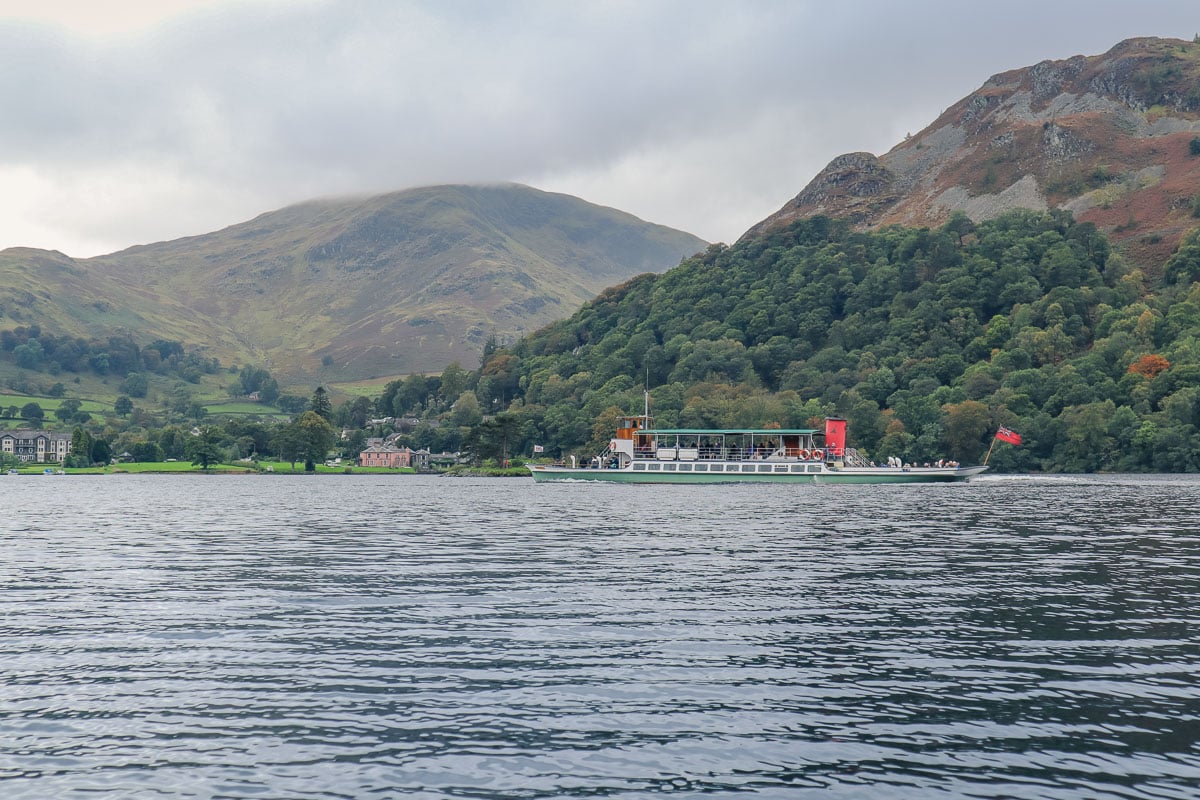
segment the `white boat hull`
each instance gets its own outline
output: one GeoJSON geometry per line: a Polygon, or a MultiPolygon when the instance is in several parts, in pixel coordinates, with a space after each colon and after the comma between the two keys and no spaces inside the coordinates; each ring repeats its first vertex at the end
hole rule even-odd
{"type": "Polygon", "coordinates": [[[618,483],[679,484],[786,483],[858,484],[937,483],[963,482],[985,471],[985,466],[959,467],[857,467],[835,468],[824,464],[782,463],[747,464],[736,462],[715,462],[703,465],[704,471],[698,471],[695,464],[687,464],[688,470],[680,470],[681,462],[661,462],[639,461],[622,468],[585,469],[545,465],[532,465],[528,467],[535,482],[562,481],[597,481],[618,483]],[[753,471],[743,471],[745,467],[751,467],[753,471]]]}

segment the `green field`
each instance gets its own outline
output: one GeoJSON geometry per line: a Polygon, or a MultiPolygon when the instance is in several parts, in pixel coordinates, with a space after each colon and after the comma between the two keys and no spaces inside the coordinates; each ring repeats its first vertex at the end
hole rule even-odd
{"type": "MultiPolygon", "coordinates": [[[[65,399],[76,399],[81,402],[80,410],[98,416],[114,413],[113,403],[105,400],[86,399],[72,395],[60,398],[36,395],[0,393],[0,409],[15,407],[19,410],[28,403],[37,403],[46,413],[41,427],[52,430],[63,424],[53,414],[65,399]]],[[[285,420],[291,417],[272,405],[247,402],[223,402],[205,403],[201,400],[208,415],[213,416],[257,416],[277,420],[285,420]]],[[[18,417],[0,418],[0,428],[13,428],[31,424],[32,421],[18,417]]],[[[153,408],[142,401],[134,400],[135,407],[153,408]]]]}
{"type": "MultiPolygon", "coordinates": [[[[67,398],[53,398],[49,397],[0,393],[0,410],[14,407],[19,410],[28,403],[37,403],[42,409],[45,415],[41,424],[18,416],[6,418],[0,416],[0,431],[33,426],[43,430],[51,430],[68,429],[72,426],[57,419],[54,413],[67,398]]],[[[89,399],[75,398],[81,401],[80,410],[96,415],[114,412],[112,405],[89,399]]]]}
{"type": "MultiPolygon", "coordinates": [[[[0,408],[7,408],[15,405],[18,409],[27,404],[33,402],[38,404],[48,415],[52,415],[68,397],[56,398],[41,396],[23,395],[0,392],[0,408]]],[[[92,413],[109,413],[114,408],[112,404],[94,400],[81,398],[73,398],[81,401],[80,410],[92,413]]]]}
{"type": "Polygon", "coordinates": [[[245,402],[224,402],[226,403],[205,404],[204,408],[209,416],[256,416],[279,420],[289,419],[291,415],[287,414],[272,406],[259,403],[245,402]]]}
{"type": "MultiPolygon", "coordinates": [[[[103,467],[69,468],[62,470],[68,475],[159,474],[199,474],[203,472],[200,467],[185,461],[167,461],[161,462],[122,463],[103,467]]],[[[304,462],[297,462],[294,469],[289,462],[263,461],[255,463],[227,463],[210,466],[209,473],[231,473],[304,474],[304,462]]],[[[392,475],[415,474],[414,469],[392,469],[373,467],[362,467],[345,465],[330,467],[319,463],[316,468],[317,474],[388,474],[392,475]]],[[[47,467],[55,471],[61,469],[56,465],[30,464],[17,468],[21,475],[41,475],[47,467]]]]}

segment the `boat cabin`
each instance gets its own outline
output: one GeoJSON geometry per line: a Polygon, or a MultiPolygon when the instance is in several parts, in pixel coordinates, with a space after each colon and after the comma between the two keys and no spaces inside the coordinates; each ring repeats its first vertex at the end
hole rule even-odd
{"type": "Polygon", "coordinates": [[[704,460],[737,461],[760,460],[821,460],[823,454],[816,440],[819,431],[811,429],[647,429],[637,432],[634,438],[634,457],[640,459],[693,461],[704,460]]]}
{"type": "Polygon", "coordinates": [[[816,429],[657,429],[648,427],[649,418],[643,415],[620,418],[614,438],[610,442],[609,457],[617,460],[616,466],[624,467],[631,461],[643,460],[676,461],[822,461],[826,454],[817,437],[823,437],[823,432],[816,429]]]}

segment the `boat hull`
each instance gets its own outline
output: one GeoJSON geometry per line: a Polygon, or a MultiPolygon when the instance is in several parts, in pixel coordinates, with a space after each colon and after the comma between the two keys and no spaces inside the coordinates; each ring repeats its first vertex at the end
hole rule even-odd
{"type": "Polygon", "coordinates": [[[787,473],[765,472],[672,472],[641,470],[636,471],[629,467],[621,469],[588,469],[538,465],[528,467],[535,482],[568,481],[594,481],[616,483],[662,484],[732,484],[736,483],[853,484],[953,483],[966,481],[988,469],[981,466],[968,467],[888,468],[850,468],[838,469],[823,467],[819,472],[787,473]]]}

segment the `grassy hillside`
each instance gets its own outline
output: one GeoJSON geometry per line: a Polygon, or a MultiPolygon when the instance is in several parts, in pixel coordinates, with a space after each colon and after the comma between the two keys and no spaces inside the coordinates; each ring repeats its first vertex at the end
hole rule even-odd
{"type": "Polygon", "coordinates": [[[138,247],[93,259],[74,260],[60,253],[19,248],[0,251],[0,329],[36,324],[55,335],[100,339],[112,333],[130,333],[142,344],[157,338],[179,341],[228,365],[261,364],[286,385],[307,389],[319,383],[351,382],[419,371],[436,371],[454,359],[472,365],[490,336],[511,340],[572,312],[601,289],[639,273],[665,270],[706,245],[695,237],[567,196],[514,185],[433,187],[380,196],[310,202],[286,208],[210,234],[138,247]]]}
{"type": "Polygon", "coordinates": [[[116,280],[99,273],[86,262],[74,260],[60,253],[23,248],[0,250],[0,329],[9,329],[22,325],[37,325],[56,334],[89,338],[128,332],[144,342],[157,337],[192,343],[194,347],[222,355],[227,362],[253,358],[253,351],[243,346],[233,334],[219,323],[173,296],[163,296],[135,276],[130,280],[116,280]]]}
{"type": "Polygon", "coordinates": [[[159,298],[170,298],[234,335],[242,353],[256,354],[276,374],[309,383],[352,380],[436,369],[455,359],[472,364],[489,335],[513,338],[570,313],[604,287],[641,272],[665,270],[705,246],[700,239],[570,197],[513,185],[432,187],[376,197],[311,202],[287,208],[208,235],[134,248],[85,262],[89,271],[123,285],[136,283],[159,298]]]}

